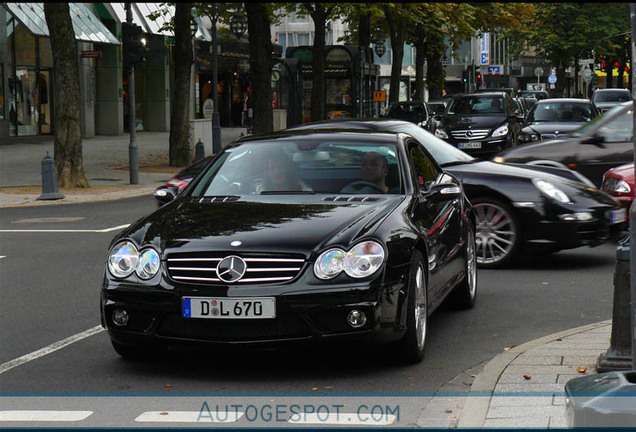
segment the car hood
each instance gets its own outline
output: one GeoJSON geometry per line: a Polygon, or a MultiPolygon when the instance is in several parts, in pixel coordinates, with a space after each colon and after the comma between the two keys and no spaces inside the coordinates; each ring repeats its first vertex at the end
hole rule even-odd
{"type": "Polygon", "coordinates": [[[360,238],[370,236],[390,213],[406,199],[402,196],[369,196],[369,201],[353,203],[334,202],[323,197],[294,195],[251,198],[232,197],[227,202],[211,202],[211,198],[193,198],[188,196],[180,198],[133,224],[112,242],[127,236],[139,245],[152,244],[163,252],[177,248],[181,251],[214,250],[232,250],[231,242],[241,242],[240,250],[279,253],[298,253],[309,257],[312,252],[332,244],[347,248],[360,238]]]}
{"type": "Polygon", "coordinates": [[[459,178],[464,184],[470,199],[471,190],[479,189],[483,191],[484,185],[517,201],[534,200],[539,196],[538,190],[532,183],[532,179],[541,179],[551,183],[559,188],[573,199],[585,200],[589,206],[590,200],[599,205],[613,207],[617,204],[611,197],[597,189],[572,179],[570,173],[565,173],[562,177],[555,168],[552,172],[543,171],[543,167],[535,166],[498,163],[490,161],[477,161],[473,163],[457,165],[445,166],[444,169],[459,178]]]}
{"type": "Polygon", "coordinates": [[[554,133],[558,131],[559,134],[565,134],[577,129],[582,126],[586,122],[536,122],[531,124],[524,127],[522,132],[527,133],[531,131],[541,134],[550,133],[554,133]]]}
{"type": "Polygon", "coordinates": [[[442,122],[442,127],[451,130],[472,128],[475,129],[493,129],[503,124],[507,119],[505,115],[501,114],[501,115],[492,114],[490,115],[476,115],[472,116],[468,115],[460,115],[444,116],[442,122]]]}

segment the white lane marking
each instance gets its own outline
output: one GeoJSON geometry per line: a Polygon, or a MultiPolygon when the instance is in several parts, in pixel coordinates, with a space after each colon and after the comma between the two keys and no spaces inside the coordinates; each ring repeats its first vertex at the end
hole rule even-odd
{"type": "Polygon", "coordinates": [[[150,412],[145,412],[136,418],[134,422],[149,422],[158,423],[165,422],[202,423],[226,423],[235,422],[245,414],[239,411],[227,412],[218,412],[188,411],[152,411],[150,412]]]}
{"type": "Polygon", "coordinates": [[[1,256],[0,254],[0,259],[5,258],[7,257],[5,256],[1,256]]]}
{"type": "Polygon", "coordinates": [[[69,229],[49,229],[51,230],[43,229],[22,229],[8,230],[6,229],[0,230],[0,232],[5,233],[105,233],[120,230],[126,228],[131,224],[126,224],[118,226],[102,229],[75,229],[77,230],[69,229]]]}
{"type": "Polygon", "coordinates": [[[384,414],[379,417],[381,418],[374,418],[371,413],[365,413],[361,414],[349,413],[326,413],[322,414],[318,413],[302,414],[298,414],[289,419],[287,423],[298,424],[309,424],[332,425],[354,425],[377,426],[384,426],[389,425],[395,422],[397,416],[384,414]]]}
{"type": "Polygon", "coordinates": [[[48,346],[5,363],[0,365],[0,374],[1,374],[16,367],[54,352],[74,343],[106,330],[100,325],[99,325],[92,328],[49,345],[48,346]]]}
{"type": "Polygon", "coordinates": [[[0,421],[6,421],[25,422],[29,421],[40,422],[72,422],[81,421],[93,414],[93,411],[64,411],[30,410],[25,410],[19,411],[0,411],[0,421]]]}

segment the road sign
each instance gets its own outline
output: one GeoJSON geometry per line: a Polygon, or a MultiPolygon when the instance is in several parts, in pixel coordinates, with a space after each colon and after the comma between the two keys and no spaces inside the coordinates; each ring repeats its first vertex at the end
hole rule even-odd
{"type": "Polygon", "coordinates": [[[380,91],[373,91],[373,101],[376,102],[384,102],[386,99],[386,91],[382,90],[380,91]]]}
{"type": "Polygon", "coordinates": [[[481,55],[481,64],[484,65],[488,65],[489,63],[489,53],[487,52],[482,52],[481,55]]]}
{"type": "Polygon", "coordinates": [[[594,63],[594,60],[592,59],[579,59],[578,62],[579,65],[583,65],[592,64],[594,63]]]}
{"type": "Polygon", "coordinates": [[[501,73],[500,66],[489,66],[488,69],[488,74],[499,74],[501,73]]]}
{"type": "Polygon", "coordinates": [[[557,76],[555,75],[549,75],[548,78],[548,82],[551,84],[555,84],[557,81],[557,76]]]}
{"type": "Polygon", "coordinates": [[[534,74],[538,77],[542,75],[543,75],[544,71],[542,67],[536,67],[534,70],[534,74]]]}
{"type": "Polygon", "coordinates": [[[592,74],[592,71],[588,68],[587,68],[582,71],[582,75],[584,79],[586,78],[590,79],[592,74]]]}

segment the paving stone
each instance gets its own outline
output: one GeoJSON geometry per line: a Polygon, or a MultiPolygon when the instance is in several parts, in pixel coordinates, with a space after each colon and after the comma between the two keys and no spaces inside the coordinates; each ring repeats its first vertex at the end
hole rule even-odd
{"type": "Polygon", "coordinates": [[[555,383],[553,384],[546,384],[526,382],[521,384],[497,384],[495,391],[497,393],[507,392],[514,393],[521,393],[513,396],[519,396],[522,394],[532,393],[532,396],[552,395],[556,393],[561,396],[565,391],[564,385],[555,383]]]}
{"type": "Polygon", "coordinates": [[[498,383],[504,384],[519,383],[525,383],[531,381],[534,383],[556,383],[559,375],[556,373],[528,373],[526,368],[526,373],[509,372],[507,371],[502,375],[498,381],[498,383]],[[528,380],[523,376],[528,375],[532,377],[528,380]]]}
{"type": "Polygon", "coordinates": [[[528,374],[560,374],[577,373],[576,367],[567,365],[533,365],[531,368],[527,365],[518,365],[513,363],[506,368],[505,372],[506,374],[510,373],[523,375],[528,374]]]}
{"type": "Polygon", "coordinates": [[[563,357],[558,355],[549,355],[545,356],[531,355],[521,355],[514,360],[515,365],[519,364],[528,365],[561,365],[562,363],[563,357]]]}
{"type": "Polygon", "coordinates": [[[523,406],[511,407],[491,407],[488,412],[487,419],[496,418],[518,418],[525,417],[544,418],[548,418],[551,416],[565,415],[565,407],[550,405],[538,406],[533,406],[527,407],[523,406]]]}
{"type": "Polygon", "coordinates": [[[574,367],[583,366],[595,365],[598,360],[598,355],[592,356],[593,355],[587,356],[577,356],[575,355],[571,356],[563,356],[563,365],[570,366],[576,366],[574,367]]]}
{"type": "Polygon", "coordinates": [[[530,406],[545,406],[554,405],[554,396],[547,395],[545,396],[495,396],[491,399],[490,406],[491,408],[496,407],[507,407],[530,406]]]}
{"type": "Polygon", "coordinates": [[[549,417],[543,418],[533,418],[524,417],[520,418],[508,418],[486,419],[484,423],[484,428],[547,428],[549,424],[549,417]]]}
{"type": "Polygon", "coordinates": [[[565,413],[565,409],[563,415],[564,416],[558,416],[550,417],[549,422],[549,428],[566,428],[568,427],[567,420],[565,413]]]}

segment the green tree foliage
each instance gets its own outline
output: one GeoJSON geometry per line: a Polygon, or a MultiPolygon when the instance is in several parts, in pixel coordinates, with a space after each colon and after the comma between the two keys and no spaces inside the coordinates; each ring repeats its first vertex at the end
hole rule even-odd
{"type": "Polygon", "coordinates": [[[53,105],[55,116],[54,158],[56,167],[58,184],[61,188],[81,188],[90,187],[83,168],[82,147],[80,123],[80,85],[78,51],[68,3],[52,3],[44,2],[44,8],[45,16],[50,36],[55,73],[53,86],[54,90],[53,105]]]}

